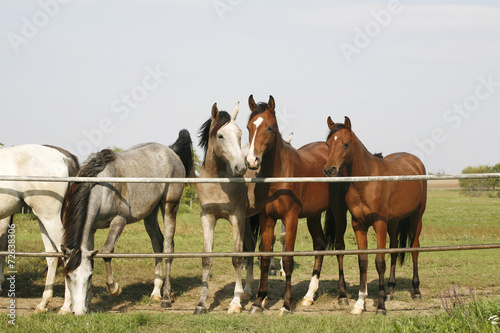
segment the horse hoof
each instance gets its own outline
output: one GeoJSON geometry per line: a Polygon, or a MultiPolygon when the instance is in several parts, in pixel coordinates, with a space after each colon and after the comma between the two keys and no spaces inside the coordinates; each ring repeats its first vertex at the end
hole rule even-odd
{"type": "Polygon", "coordinates": [[[344,306],[348,306],[349,304],[348,298],[339,298],[339,305],[344,306]]]}
{"type": "Polygon", "coordinates": [[[304,306],[312,306],[314,302],[314,301],[309,299],[303,298],[301,305],[304,306]]]}
{"type": "Polygon", "coordinates": [[[250,300],[252,296],[252,294],[248,292],[244,292],[241,296],[241,300],[246,301],[250,300]]]}
{"type": "Polygon", "coordinates": [[[162,298],[160,297],[162,296],[152,295],[150,296],[150,300],[151,300],[155,302],[161,302],[162,298]]]}
{"type": "Polygon", "coordinates": [[[207,309],[204,307],[200,306],[196,306],[193,314],[195,315],[199,315],[207,313],[207,309]]]}
{"type": "Polygon", "coordinates": [[[171,301],[169,300],[161,300],[161,304],[160,302],[161,308],[171,308],[172,306],[171,301]]]}
{"type": "Polygon", "coordinates": [[[61,308],[58,312],[59,315],[65,315],[72,314],[72,311],[71,310],[63,309],[61,308]]]}
{"type": "Polygon", "coordinates": [[[115,297],[119,296],[122,292],[122,290],[121,286],[118,286],[118,289],[114,292],[109,294],[112,296],[115,297]]]}
{"type": "Polygon", "coordinates": [[[263,312],[263,308],[253,305],[250,310],[251,315],[252,314],[261,313],[263,312]]]}
{"type": "Polygon", "coordinates": [[[284,271],[280,271],[280,276],[286,276],[285,272],[284,271]]]}
{"type": "Polygon", "coordinates": [[[230,314],[236,314],[241,313],[241,308],[242,310],[241,306],[233,304],[232,303],[228,309],[227,313],[230,314]]]}
{"type": "Polygon", "coordinates": [[[268,297],[266,296],[262,302],[261,305],[263,310],[266,306],[267,308],[268,301],[268,297]]]}
{"type": "Polygon", "coordinates": [[[387,294],[386,297],[386,301],[392,301],[394,299],[393,296],[394,295],[387,294]]]}
{"type": "Polygon", "coordinates": [[[387,315],[387,311],[384,309],[377,309],[376,313],[380,315],[385,315],[383,316],[387,315]]]}
{"type": "Polygon", "coordinates": [[[291,311],[287,309],[284,307],[282,307],[279,312],[279,316],[283,316],[291,314],[291,311]]]}
{"type": "Polygon", "coordinates": [[[277,274],[276,270],[269,270],[269,276],[276,276],[277,274]]]}
{"type": "Polygon", "coordinates": [[[359,315],[363,313],[364,311],[364,309],[355,307],[351,312],[351,314],[359,315]]]}
{"type": "Polygon", "coordinates": [[[417,301],[421,301],[422,299],[422,295],[420,294],[415,294],[412,296],[413,300],[417,301]]]}

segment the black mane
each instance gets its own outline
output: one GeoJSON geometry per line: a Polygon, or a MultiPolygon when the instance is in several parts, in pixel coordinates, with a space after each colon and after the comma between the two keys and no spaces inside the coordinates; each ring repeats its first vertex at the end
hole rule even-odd
{"type": "Polygon", "coordinates": [[[200,128],[198,132],[199,146],[204,149],[204,160],[205,160],[208,147],[208,143],[211,136],[213,137],[221,127],[230,122],[231,118],[229,114],[225,111],[219,111],[218,116],[215,123],[214,122],[214,127],[212,132],[210,132],[210,128],[212,120],[210,117],[200,128]]]}
{"type": "MultiPolygon", "coordinates": [[[[71,251],[71,255],[67,262],[63,273],[66,275],[77,268],[81,262],[81,253],[80,249],[83,235],[83,230],[87,216],[88,202],[88,198],[95,183],[84,183],[72,182],[69,187],[64,200],[62,219],[64,230],[63,245],[71,251]]],[[[77,174],[77,177],[95,177],[111,162],[115,160],[116,156],[114,152],[108,149],[105,149],[96,154],[84,164],[77,174]]]]}

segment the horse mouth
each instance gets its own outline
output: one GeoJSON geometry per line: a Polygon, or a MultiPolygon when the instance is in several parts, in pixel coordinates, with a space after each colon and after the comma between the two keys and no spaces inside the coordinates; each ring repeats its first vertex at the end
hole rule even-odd
{"type": "Polygon", "coordinates": [[[323,170],[323,173],[328,177],[334,177],[338,176],[338,168],[333,166],[329,168],[328,168],[325,166],[323,170]]]}

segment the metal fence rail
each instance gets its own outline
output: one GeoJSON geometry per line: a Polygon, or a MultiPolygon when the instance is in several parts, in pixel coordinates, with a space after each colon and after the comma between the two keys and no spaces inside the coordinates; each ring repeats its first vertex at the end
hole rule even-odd
{"type": "Polygon", "coordinates": [[[419,175],[385,176],[357,177],[283,177],[261,178],[155,178],[115,177],[50,177],[16,176],[0,175],[0,182],[5,181],[31,181],[54,182],[98,182],[121,183],[233,183],[272,183],[295,182],[357,182],[380,181],[401,181],[426,180],[474,179],[500,178],[500,173],[483,173],[479,174],[443,175],[419,175]]]}
{"type": "MultiPolygon", "coordinates": [[[[310,256],[323,255],[327,256],[340,255],[372,254],[387,253],[431,252],[456,251],[463,250],[500,249],[500,243],[493,243],[491,244],[461,245],[409,248],[376,249],[360,250],[332,250],[318,251],[274,252],[234,252],[230,253],[224,252],[218,252],[206,253],[202,252],[188,253],[113,253],[106,254],[99,253],[94,257],[99,258],[133,258],[137,259],[150,258],[192,258],[215,257],[255,257],[260,256],[264,257],[279,256],[310,256]]],[[[15,252],[16,257],[64,257],[64,254],[60,252],[15,252]]],[[[13,253],[2,251],[0,256],[8,255],[13,253]]]]}

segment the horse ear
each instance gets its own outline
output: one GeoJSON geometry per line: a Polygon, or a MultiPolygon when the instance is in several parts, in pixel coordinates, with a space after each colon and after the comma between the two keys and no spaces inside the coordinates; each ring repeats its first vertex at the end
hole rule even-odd
{"type": "Polygon", "coordinates": [[[274,99],[271,94],[269,97],[269,100],[267,110],[273,114],[275,113],[275,103],[274,99]]]}
{"type": "Polygon", "coordinates": [[[233,121],[236,120],[237,114],[238,116],[239,108],[239,100],[235,105],[231,114],[231,118],[233,121]]]}
{"type": "Polygon", "coordinates": [[[330,130],[335,126],[335,124],[331,118],[332,117],[328,116],[327,121],[328,126],[330,130]]]}
{"type": "Polygon", "coordinates": [[[249,102],[249,107],[252,112],[257,108],[257,105],[254,100],[253,95],[250,95],[249,97],[248,104],[249,102]]]}
{"type": "Polygon", "coordinates": [[[346,116],[345,117],[345,122],[344,124],[346,128],[350,131],[351,131],[351,123],[350,119],[346,116]]]}
{"type": "Polygon", "coordinates": [[[217,103],[214,103],[213,107],[212,108],[212,116],[211,114],[212,120],[213,120],[217,118],[219,113],[219,111],[217,107],[217,103]]]}

